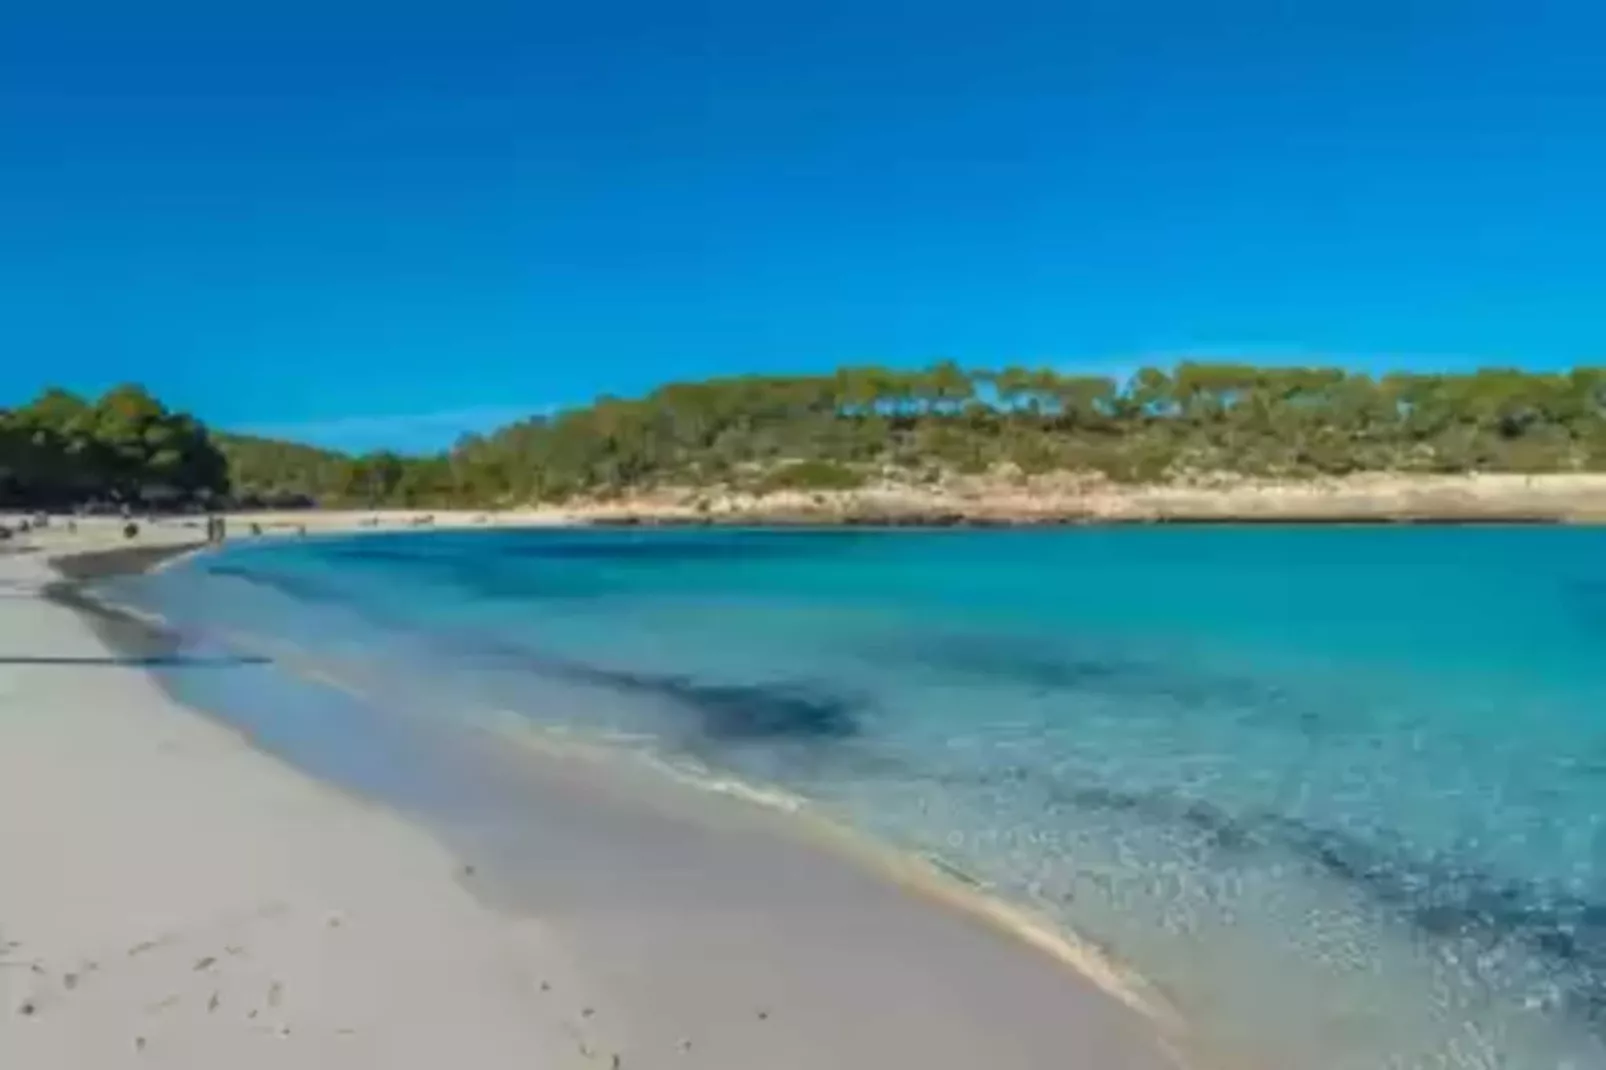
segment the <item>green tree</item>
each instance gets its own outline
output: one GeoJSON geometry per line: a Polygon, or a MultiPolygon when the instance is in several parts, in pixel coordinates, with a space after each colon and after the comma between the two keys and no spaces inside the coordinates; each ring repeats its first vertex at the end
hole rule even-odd
{"type": "Polygon", "coordinates": [[[185,414],[170,412],[140,387],[127,385],[108,391],[92,405],[65,391],[49,390],[19,409],[0,415],[0,496],[13,505],[56,507],[96,502],[132,505],[162,505],[213,500],[228,492],[227,464],[202,424],[185,414]]]}

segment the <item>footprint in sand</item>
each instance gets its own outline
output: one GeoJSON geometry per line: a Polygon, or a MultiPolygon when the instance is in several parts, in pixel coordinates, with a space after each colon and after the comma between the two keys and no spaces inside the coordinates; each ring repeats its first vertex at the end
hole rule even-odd
{"type": "Polygon", "coordinates": [[[176,1006],[180,1003],[181,997],[177,994],[171,994],[157,1002],[147,1006],[147,1013],[154,1014],[158,1013],[176,1006]]]}

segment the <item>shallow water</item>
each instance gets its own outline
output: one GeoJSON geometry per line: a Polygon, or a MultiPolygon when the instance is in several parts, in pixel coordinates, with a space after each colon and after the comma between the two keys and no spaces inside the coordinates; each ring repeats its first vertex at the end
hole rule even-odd
{"type": "Polygon", "coordinates": [[[269,655],[279,664],[171,677],[170,685],[339,782],[382,794],[430,749],[416,732],[495,712],[792,793],[880,838],[934,854],[1006,897],[1032,904],[1109,950],[1167,994],[1214,1052],[1248,1063],[1328,1070],[1387,1067],[1581,1067],[1606,1065],[1606,532],[1575,529],[1128,529],[967,532],[549,531],[385,535],[248,544],[120,584],[119,595],[166,616],[194,650],[269,655]],[[374,747],[319,746],[320,703],[350,701],[335,690],[277,702],[286,671],[362,694],[374,747]]]}

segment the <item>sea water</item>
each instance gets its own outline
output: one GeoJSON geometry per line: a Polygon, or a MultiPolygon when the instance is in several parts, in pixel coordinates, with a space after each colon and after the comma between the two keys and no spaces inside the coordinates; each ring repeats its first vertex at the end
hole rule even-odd
{"type": "Polygon", "coordinates": [[[232,673],[170,673],[170,685],[322,774],[373,791],[427,757],[401,727],[425,718],[440,729],[486,714],[647,755],[672,767],[775,791],[898,848],[918,851],[1099,946],[1164,994],[1210,1053],[1237,1065],[1326,1070],[1501,1067],[1529,1070],[1606,1066],[1606,531],[1556,528],[1337,528],[1216,527],[989,531],[548,530],[415,533],[243,543],[122,584],[117,594],[165,616],[193,648],[266,653],[276,664],[232,673]],[[361,695],[375,743],[336,754],[318,742],[319,702],[361,695]],[[271,673],[329,687],[266,703],[271,673]]]}

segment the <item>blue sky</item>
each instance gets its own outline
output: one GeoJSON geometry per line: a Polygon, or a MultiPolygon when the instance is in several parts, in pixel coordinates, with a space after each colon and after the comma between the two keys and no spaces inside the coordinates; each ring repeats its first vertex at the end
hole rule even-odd
{"type": "Polygon", "coordinates": [[[52,382],[88,391],[133,378],[218,426],[270,430],[343,446],[428,448],[532,410],[646,389],[660,380],[744,371],[803,371],[863,360],[913,365],[941,355],[980,365],[1025,362],[1112,369],[1191,353],[1426,367],[1606,363],[1606,9],[1591,3],[1370,2],[917,0],[522,3],[79,3],[6,4],[0,16],[0,405],[52,382]]]}

